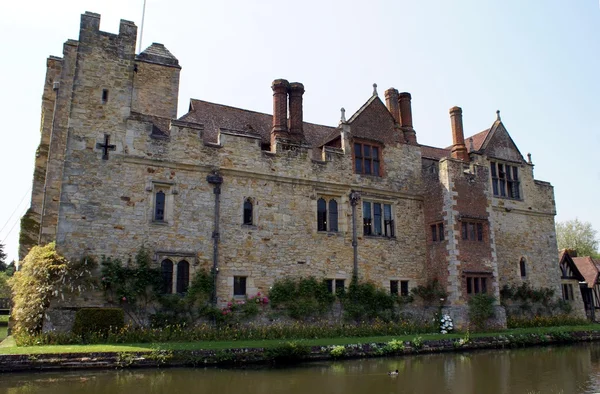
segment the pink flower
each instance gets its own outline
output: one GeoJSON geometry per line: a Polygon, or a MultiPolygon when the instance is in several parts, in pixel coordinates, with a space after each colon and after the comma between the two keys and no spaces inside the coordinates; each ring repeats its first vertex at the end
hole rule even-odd
{"type": "Polygon", "coordinates": [[[227,304],[228,307],[231,307],[232,305],[231,301],[230,303],[229,301],[227,304]]]}
{"type": "Polygon", "coordinates": [[[222,313],[222,315],[226,315],[227,314],[227,310],[223,310],[222,313]]]}
{"type": "Polygon", "coordinates": [[[257,296],[260,297],[261,295],[260,291],[259,293],[258,291],[257,296]]]}
{"type": "Polygon", "coordinates": [[[124,297],[122,297],[122,301],[125,302],[127,301],[127,299],[124,295],[124,297]]]}
{"type": "Polygon", "coordinates": [[[269,299],[266,297],[264,297],[262,301],[263,301],[264,304],[268,304],[269,303],[269,299]]]}

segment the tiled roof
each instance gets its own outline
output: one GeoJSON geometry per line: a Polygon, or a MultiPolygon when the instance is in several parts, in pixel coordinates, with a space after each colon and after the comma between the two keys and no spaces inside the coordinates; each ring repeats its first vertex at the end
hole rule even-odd
{"type": "Polygon", "coordinates": [[[469,152],[473,151],[477,151],[480,150],[483,144],[491,129],[487,129],[485,130],[465,139],[465,143],[469,152]],[[470,142],[471,138],[473,143],[470,142]]]}
{"type": "MultiPolygon", "coordinates": [[[[190,111],[179,119],[180,120],[204,125],[204,138],[206,142],[211,142],[216,143],[218,133],[220,128],[245,132],[250,131],[259,134],[263,143],[269,143],[272,124],[272,115],[247,110],[204,101],[200,100],[192,99],[190,105],[190,111]]],[[[335,133],[336,128],[332,127],[303,122],[303,130],[306,142],[312,147],[319,146],[325,138],[335,133]]]]}
{"type": "Polygon", "coordinates": [[[158,43],[152,43],[152,45],[147,48],[141,53],[135,57],[139,60],[143,60],[155,63],[164,64],[178,67],[179,65],[178,59],[162,44],[158,43]]]}
{"type": "Polygon", "coordinates": [[[594,287],[597,281],[599,273],[599,270],[594,261],[591,257],[573,257],[572,259],[579,270],[584,277],[586,282],[590,288],[594,287]]]}
{"type": "Polygon", "coordinates": [[[421,145],[421,151],[422,157],[434,159],[439,160],[445,157],[450,157],[450,153],[451,153],[449,149],[439,148],[425,145],[421,145]]]}

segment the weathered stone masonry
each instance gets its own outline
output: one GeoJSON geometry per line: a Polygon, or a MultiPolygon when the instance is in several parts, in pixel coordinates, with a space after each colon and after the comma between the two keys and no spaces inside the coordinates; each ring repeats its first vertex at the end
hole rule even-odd
{"type": "MultiPolygon", "coordinates": [[[[464,141],[460,108],[452,108],[454,146],[446,149],[418,145],[413,125],[410,94],[388,89],[384,105],[376,91],[348,121],[344,115],[336,128],[304,122],[302,104],[304,85],[280,79],[273,81],[273,116],[191,99],[189,112],[176,120],[180,63],[162,44],[153,44],[142,53],[135,55],[136,25],[122,20],[118,35],[99,31],[100,16],[89,12],[82,15],[80,37],[65,44],[63,58],[50,57],[43,97],[41,139],[34,178],[32,205],[27,217],[31,225],[22,227],[21,258],[35,243],[56,240],[60,252],[75,260],[85,254],[127,258],[144,245],[152,251],[157,266],[165,259],[189,262],[190,278],[200,269],[210,269],[216,261],[218,267],[217,294],[219,304],[234,297],[234,277],[246,277],[246,295],[267,291],[275,280],[291,275],[343,280],[347,287],[353,273],[352,214],[349,197],[352,190],[361,194],[357,208],[358,276],[389,290],[391,281],[408,281],[409,289],[437,278],[449,293],[449,306],[463,317],[469,295],[467,284],[469,274],[487,278],[486,290],[497,297],[502,284],[528,280],[535,286],[559,287],[560,275],[556,270],[555,209],[551,185],[533,179],[533,164],[525,162],[499,119],[487,130],[464,141]],[[520,199],[494,196],[491,189],[490,161],[508,162],[520,169],[520,199]],[[316,223],[319,200],[337,205],[337,228],[326,228],[333,223],[316,223]],[[462,239],[464,221],[483,228],[482,240],[462,239]],[[218,233],[214,230],[216,193],[207,176],[220,176],[218,233]],[[431,225],[443,225],[444,240],[432,240],[431,225]],[[528,277],[517,275],[520,258],[527,258],[528,277]],[[245,202],[252,204],[251,221],[246,223],[245,202]]],[[[75,301],[78,305],[102,305],[105,301],[98,295],[75,301]]]]}

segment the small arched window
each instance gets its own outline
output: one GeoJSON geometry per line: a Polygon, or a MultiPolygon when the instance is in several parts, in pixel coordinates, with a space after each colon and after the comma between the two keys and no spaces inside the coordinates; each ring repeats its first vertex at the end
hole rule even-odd
{"type": "Polygon", "coordinates": [[[162,281],[162,290],[164,294],[171,294],[173,289],[173,285],[172,281],[173,277],[173,262],[168,259],[162,261],[161,265],[162,281]]]}
{"type": "Polygon", "coordinates": [[[327,206],[326,201],[322,198],[320,198],[317,203],[317,213],[318,227],[318,231],[327,231],[327,206]]]}
{"type": "Polygon", "coordinates": [[[183,294],[187,292],[189,285],[189,263],[185,260],[181,260],[177,265],[177,273],[176,292],[179,294],[183,294]]]}
{"type": "Polygon", "coordinates": [[[523,278],[527,277],[526,276],[526,261],[524,257],[523,256],[520,260],[519,266],[520,268],[520,276],[523,278]]]}
{"type": "Polygon", "coordinates": [[[244,201],[243,210],[243,224],[246,225],[253,225],[253,204],[252,199],[248,198],[244,201]]]}
{"type": "Polygon", "coordinates": [[[155,207],[154,220],[157,221],[164,221],[165,219],[165,193],[162,191],[158,191],[155,195],[155,207]]]}
{"type": "Polygon", "coordinates": [[[338,205],[336,200],[333,199],[329,201],[329,231],[333,232],[337,232],[338,230],[338,205]]]}

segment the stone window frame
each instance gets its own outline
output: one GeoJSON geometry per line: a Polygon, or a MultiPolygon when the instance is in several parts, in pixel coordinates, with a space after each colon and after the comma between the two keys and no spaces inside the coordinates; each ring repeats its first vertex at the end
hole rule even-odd
{"type": "Polygon", "coordinates": [[[492,273],[463,273],[464,283],[464,290],[468,297],[469,296],[480,294],[487,294],[491,289],[493,277],[492,273]]]}
{"type": "Polygon", "coordinates": [[[161,279],[163,282],[163,294],[177,294],[182,295],[186,294],[189,287],[197,265],[196,258],[196,254],[191,252],[163,251],[156,251],[154,260],[158,262],[159,269],[161,270],[161,279]],[[168,292],[164,292],[164,286],[165,280],[163,263],[167,261],[171,262],[172,266],[170,271],[171,275],[171,280],[168,292]],[[180,267],[183,267],[183,263],[187,263],[187,281],[183,286],[180,282],[180,267]]]}
{"type": "Polygon", "coordinates": [[[480,220],[468,218],[461,218],[460,221],[461,224],[460,229],[460,240],[468,242],[475,242],[482,243],[486,241],[486,232],[487,228],[485,220],[480,220]]]}
{"type": "Polygon", "coordinates": [[[362,207],[363,232],[363,236],[382,238],[395,238],[396,231],[395,226],[396,226],[395,213],[395,204],[389,201],[365,198],[362,202],[361,209],[362,207]],[[375,222],[375,206],[376,204],[381,206],[380,217],[380,234],[373,234],[373,229],[375,222]],[[369,218],[366,217],[366,210],[365,208],[366,204],[370,204],[369,211],[369,218]],[[389,207],[390,219],[386,220],[386,212],[385,214],[386,207],[389,207]],[[389,220],[389,235],[388,232],[388,222],[389,220]],[[369,223],[366,222],[370,219],[369,223]]]}
{"type": "Polygon", "coordinates": [[[352,145],[353,172],[360,175],[375,176],[379,177],[383,176],[383,144],[375,141],[369,141],[360,139],[362,140],[353,140],[352,145]],[[365,156],[365,147],[368,147],[369,154],[365,156]],[[376,149],[376,155],[372,155],[373,149],[376,149]],[[368,172],[366,169],[368,166],[368,172]]]}
{"type": "Polygon", "coordinates": [[[146,190],[152,193],[151,202],[150,223],[158,225],[167,225],[171,223],[173,219],[174,201],[174,196],[178,194],[177,190],[174,183],[165,181],[156,180],[152,180],[150,185],[146,187],[146,190]],[[163,216],[162,220],[156,218],[157,200],[157,194],[161,192],[164,194],[164,203],[163,216]]]}
{"type": "Polygon", "coordinates": [[[346,278],[334,277],[330,278],[325,278],[324,281],[326,283],[328,291],[333,294],[339,295],[345,293],[346,289],[346,278]]]}
{"type": "Polygon", "coordinates": [[[517,200],[522,200],[521,177],[519,169],[521,166],[517,163],[498,160],[490,160],[490,170],[492,193],[494,197],[517,200]]]}
{"type": "Polygon", "coordinates": [[[242,226],[255,228],[257,224],[257,217],[258,219],[257,210],[257,201],[254,197],[243,197],[242,210],[242,226]],[[250,222],[247,222],[246,211],[246,206],[247,202],[251,204],[251,213],[250,211],[251,218],[250,222]]]}
{"type": "Polygon", "coordinates": [[[407,279],[392,278],[389,282],[390,294],[395,295],[402,297],[406,297],[410,295],[410,281],[407,279]],[[394,283],[395,285],[395,293],[394,290],[394,283]]]}
{"type": "Polygon", "coordinates": [[[243,297],[247,296],[248,288],[248,276],[244,275],[234,275],[233,278],[233,283],[232,287],[233,297],[243,297]]]}
{"type": "Polygon", "coordinates": [[[442,242],[445,240],[445,236],[444,225],[443,221],[441,221],[430,224],[430,229],[431,241],[434,242],[442,242]]]}
{"type": "Polygon", "coordinates": [[[337,233],[340,232],[340,203],[341,197],[335,197],[320,195],[317,199],[317,232],[337,233]],[[320,204],[321,200],[325,203],[324,211],[321,209],[320,204]],[[332,208],[332,203],[335,203],[335,214],[332,208]]]}
{"type": "Polygon", "coordinates": [[[527,277],[527,260],[525,257],[521,257],[519,261],[519,271],[521,279],[525,280],[527,277]]]}

